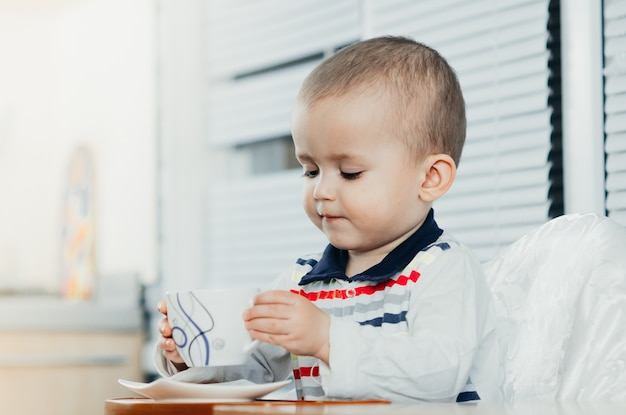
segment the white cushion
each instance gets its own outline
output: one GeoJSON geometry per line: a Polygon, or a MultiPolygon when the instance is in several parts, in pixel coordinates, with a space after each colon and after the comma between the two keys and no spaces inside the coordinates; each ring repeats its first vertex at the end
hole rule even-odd
{"type": "Polygon", "coordinates": [[[532,400],[626,401],[626,229],[608,218],[591,214],[571,214],[554,219],[528,234],[503,251],[498,257],[484,264],[488,281],[495,295],[502,350],[502,363],[504,367],[503,393],[506,401],[532,400]]]}

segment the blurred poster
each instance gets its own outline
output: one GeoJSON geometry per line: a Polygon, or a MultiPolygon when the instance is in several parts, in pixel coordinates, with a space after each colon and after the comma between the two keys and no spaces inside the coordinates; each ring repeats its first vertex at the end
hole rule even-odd
{"type": "Polygon", "coordinates": [[[90,151],[85,147],[79,147],[72,154],[68,168],[66,189],[63,202],[62,243],[61,263],[62,295],[67,298],[86,299],[91,297],[96,278],[95,261],[94,208],[94,183],[93,160],[90,151]]]}

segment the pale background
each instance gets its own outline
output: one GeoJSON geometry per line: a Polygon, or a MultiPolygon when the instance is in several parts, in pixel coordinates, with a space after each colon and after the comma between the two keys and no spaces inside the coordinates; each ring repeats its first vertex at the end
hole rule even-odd
{"type": "MultiPolygon", "coordinates": [[[[206,248],[207,239],[206,202],[208,185],[227,175],[246,170],[248,162],[207,145],[207,73],[211,66],[207,61],[206,3],[202,1],[100,0],[0,1],[0,290],[58,290],[62,199],[68,160],[75,146],[86,145],[93,150],[96,176],[96,265],[99,276],[127,274],[137,275],[143,284],[159,283],[157,291],[178,287],[203,285],[207,279],[206,248]]],[[[602,156],[602,91],[601,10],[599,1],[573,0],[562,1],[564,109],[564,161],[566,212],[604,212],[602,156]]]]}
{"type": "Polygon", "coordinates": [[[145,281],[153,281],[156,273],[155,134],[156,101],[154,5],[152,1],[95,0],[66,2],[0,1],[0,289],[19,290],[41,289],[51,291],[58,290],[61,231],[61,211],[66,172],[72,150],[79,145],[86,145],[94,154],[96,204],[96,260],[98,271],[102,275],[126,273],[137,274],[145,281]]]}

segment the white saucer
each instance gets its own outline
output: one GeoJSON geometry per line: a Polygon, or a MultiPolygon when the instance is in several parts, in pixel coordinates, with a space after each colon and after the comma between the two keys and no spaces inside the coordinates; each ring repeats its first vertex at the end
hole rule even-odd
{"type": "Polygon", "coordinates": [[[134,392],[155,400],[189,400],[189,399],[213,402],[230,402],[251,400],[267,394],[287,385],[293,381],[289,380],[262,384],[256,384],[246,380],[239,380],[230,382],[205,384],[184,382],[165,378],[160,378],[152,382],[148,383],[135,382],[123,379],[118,379],[119,383],[134,392]]]}

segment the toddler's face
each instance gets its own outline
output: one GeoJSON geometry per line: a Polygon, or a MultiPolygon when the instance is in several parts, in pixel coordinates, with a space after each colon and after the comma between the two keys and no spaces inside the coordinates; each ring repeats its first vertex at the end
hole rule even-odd
{"type": "Polygon", "coordinates": [[[378,253],[383,256],[414,232],[422,223],[431,205],[420,200],[419,193],[425,174],[423,166],[409,152],[402,139],[394,136],[392,122],[388,112],[393,105],[383,93],[367,92],[363,94],[324,98],[316,102],[310,108],[298,103],[292,116],[292,130],[297,158],[303,167],[304,173],[303,199],[305,211],[313,223],[326,234],[331,244],[338,248],[348,250],[353,254],[378,253]]]}

